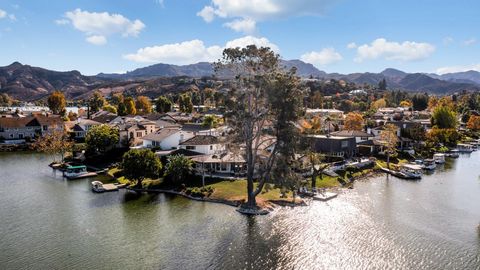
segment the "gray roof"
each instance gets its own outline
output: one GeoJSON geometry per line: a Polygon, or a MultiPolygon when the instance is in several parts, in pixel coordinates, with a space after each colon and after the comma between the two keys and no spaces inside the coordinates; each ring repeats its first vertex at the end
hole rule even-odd
{"type": "Polygon", "coordinates": [[[218,141],[217,137],[209,135],[197,135],[179,144],[182,145],[208,145],[217,144],[218,142],[218,141]]]}
{"type": "Polygon", "coordinates": [[[341,130],[343,131],[339,131],[330,133],[332,136],[349,137],[374,137],[374,135],[369,134],[363,131],[353,130],[341,130]]]}
{"type": "Polygon", "coordinates": [[[151,133],[147,135],[142,138],[144,140],[148,140],[160,142],[174,134],[180,131],[180,129],[178,128],[163,128],[165,129],[161,129],[154,133],[151,133]]]}

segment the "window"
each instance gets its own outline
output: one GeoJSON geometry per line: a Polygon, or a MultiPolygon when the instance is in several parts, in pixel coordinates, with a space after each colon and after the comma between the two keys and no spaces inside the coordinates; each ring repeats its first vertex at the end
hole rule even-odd
{"type": "Polygon", "coordinates": [[[48,126],[47,125],[43,125],[43,130],[46,131],[48,130],[48,126]]]}
{"type": "Polygon", "coordinates": [[[222,163],[221,165],[221,169],[222,171],[226,171],[227,169],[227,164],[226,163],[222,163]]]}
{"type": "Polygon", "coordinates": [[[342,141],[341,143],[341,147],[344,148],[348,147],[349,144],[348,141],[342,141]]]}
{"type": "Polygon", "coordinates": [[[19,135],[18,133],[19,139],[23,139],[24,138],[24,134],[20,133],[19,135]]]}
{"type": "Polygon", "coordinates": [[[142,137],[143,133],[141,132],[137,132],[136,135],[138,137],[142,137]]]}
{"type": "Polygon", "coordinates": [[[213,150],[213,145],[210,145],[210,150],[213,150]]]}
{"type": "Polygon", "coordinates": [[[194,150],[197,148],[194,146],[186,146],[186,149],[189,150],[194,150]]]}

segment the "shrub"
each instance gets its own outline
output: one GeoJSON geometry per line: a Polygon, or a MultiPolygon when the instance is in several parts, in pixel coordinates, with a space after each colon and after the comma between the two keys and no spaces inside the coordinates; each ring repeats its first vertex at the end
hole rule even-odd
{"type": "Polygon", "coordinates": [[[153,180],[149,179],[147,180],[143,180],[142,183],[142,187],[145,189],[149,189],[160,188],[163,181],[161,179],[153,180]]]}

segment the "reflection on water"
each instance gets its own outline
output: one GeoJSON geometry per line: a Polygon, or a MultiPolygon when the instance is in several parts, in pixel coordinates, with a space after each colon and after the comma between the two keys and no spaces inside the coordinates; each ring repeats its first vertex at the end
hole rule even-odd
{"type": "Polygon", "coordinates": [[[479,152],[467,156],[462,156],[457,160],[450,160],[420,181],[406,181],[382,176],[366,181],[356,183],[354,190],[343,190],[339,197],[326,203],[310,201],[307,207],[279,208],[269,215],[260,217],[244,217],[228,206],[190,201],[183,198],[161,194],[140,195],[122,190],[118,192],[95,194],[88,189],[91,179],[67,181],[47,167],[48,157],[32,154],[0,154],[0,233],[0,269],[34,268],[39,269],[281,269],[478,269],[480,264],[480,180],[479,152]]]}

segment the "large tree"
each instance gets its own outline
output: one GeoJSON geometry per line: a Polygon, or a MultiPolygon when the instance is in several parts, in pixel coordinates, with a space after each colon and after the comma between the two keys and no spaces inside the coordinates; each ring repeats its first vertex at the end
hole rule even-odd
{"type": "Polygon", "coordinates": [[[90,111],[94,113],[100,111],[98,110],[102,109],[106,102],[102,94],[98,91],[95,91],[93,95],[89,101],[89,103],[90,111]]]}
{"type": "Polygon", "coordinates": [[[364,123],[363,116],[359,113],[353,113],[353,112],[347,114],[345,120],[344,129],[349,130],[354,130],[361,131],[363,128],[363,121],[364,123]]]}
{"type": "Polygon", "coordinates": [[[467,123],[467,128],[468,128],[472,130],[476,131],[480,130],[480,116],[472,115],[471,115],[467,123]]]}
{"type": "Polygon", "coordinates": [[[149,98],[145,96],[138,96],[136,101],[136,105],[137,113],[142,114],[147,114],[152,112],[152,106],[149,98]]]}
{"type": "Polygon", "coordinates": [[[161,113],[166,113],[171,111],[172,109],[172,102],[168,98],[164,96],[160,96],[155,102],[156,110],[156,112],[161,113]]]}
{"type": "Polygon", "coordinates": [[[192,168],[193,164],[192,160],[187,157],[183,155],[174,155],[168,157],[166,166],[165,171],[165,176],[169,176],[173,184],[183,184],[186,179],[192,172],[192,168]]]}
{"type": "Polygon", "coordinates": [[[445,105],[438,105],[434,110],[432,117],[432,122],[434,126],[440,129],[452,129],[456,128],[457,124],[457,118],[455,113],[449,106],[445,105]]]}
{"type": "Polygon", "coordinates": [[[181,112],[188,113],[192,113],[193,111],[193,106],[191,94],[187,93],[183,93],[185,94],[181,94],[179,98],[179,107],[181,112]]]}
{"type": "Polygon", "coordinates": [[[398,127],[392,124],[386,124],[380,134],[380,141],[384,147],[384,151],[387,156],[387,167],[389,170],[390,166],[390,156],[394,155],[396,153],[396,149],[398,141],[398,138],[397,133],[398,127]]]}
{"type": "Polygon", "coordinates": [[[126,111],[125,109],[126,114],[131,115],[135,115],[137,112],[135,102],[133,98],[132,97],[128,97],[124,99],[125,107],[126,111]]]}
{"type": "Polygon", "coordinates": [[[119,140],[119,132],[117,128],[108,125],[102,124],[104,125],[100,125],[92,127],[87,133],[85,140],[88,149],[95,153],[103,154],[109,150],[117,144],[119,140]]]}
{"type": "Polygon", "coordinates": [[[123,155],[121,167],[126,178],[137,181],[136,187],[141,188],[142,186],[142,181],[147,177],[151,178],[155,178],[159,177],[162,167],[160,160],[155,154],[155,153],[148,149],[131,149],[123,155]]]}
{"type": "Polygon", "coordinates": [[[54,91],[48,98],[47,102],[50,109],[54,114],[64,114],[65,111],[66,101],[65,97],[63,93],[59,91],[54,91]]]}
{"type": "MultiPolygon", "coordinates": [[[[290,147],[296,139],[294,124],[298,118],[301,105],[298,101],[302,94],[298,86],[299,80],[295,75],[295,71],[286,73],[279,68],[279,56],[268,48],[257,48],[254,44],[243,48],[229,48],[224,50],[222,59],[215,64],[216,70],[228,70],[234,74],[235,79],[229,94],[228,108],[230,109],[227,119],[235,134],[233,139],[236,144],[244,145],[243,152],[246,161],[247,173],[247,202],[243,207],[249,209],[257,209],[256,197],[262,190],[265,183],[271,181],[272,171],[276,163],[289,164],[293,155],[294,147],[290,147]],[[277,141],[267,157],[261,155],[261,147],[267,134],[266,130],[270,130],[269,135],[273,135],[277,141]],[[258,182],[258,186],[254,188],[254,177],[258,182]]],[[[284,166],[287,170],[290,166],[284,166]]],[[[281,173],[290,173],[286,171],[281,173]]]]}
{"type": "Polygon", "coordinates": [[[36,151],[43,152],[53,156],[53,160],[56,161],[56,156],[61,155],[61,161],[63,162],[66,152],[70,151],[73,147],[73,143],[70,139],[68,134],[63,131],[58,131],[54,131],[46,134],[36,139],[36,140],[33,146],[36,151]]]}

